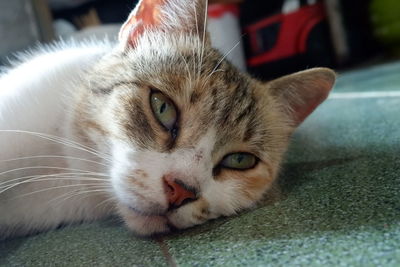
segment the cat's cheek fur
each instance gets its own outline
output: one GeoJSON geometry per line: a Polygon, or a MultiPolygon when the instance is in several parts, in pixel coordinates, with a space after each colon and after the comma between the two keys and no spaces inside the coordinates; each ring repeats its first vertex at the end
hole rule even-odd
{"type": "Polygon", "coordinates": [[[111,175],[111,183],[120,203],[128,207],[143,211],[143,213],[160,213],[167,209],[168,207],[161,178],[164,172],[163,164],[159,164],[155,156],[149,152],[138,151],[131,145],[123,142],[112,140],[112,156],[113,160],[112,167],[110,171],[111,175]],[[156,168],[152,167],[152,163],[160,167],[156,168]]]}

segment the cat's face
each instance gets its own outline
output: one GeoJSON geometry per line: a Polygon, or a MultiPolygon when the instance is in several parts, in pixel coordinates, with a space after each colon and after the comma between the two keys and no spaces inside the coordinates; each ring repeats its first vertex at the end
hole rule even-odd
{"type": "Polygon", "coordinates": [[[198,13],[204,14],[204,5],[199,0],[187,5],[185,0],[157,1],[143,0],[122,30],[124,48],[107,57],[93,72],[90,84],[91,95],[86,125],[93,125],[85,130],[94,143],[107,143],[106,153],[111,155],[110,177],[119,212],[129,228],[142,235],[166,232],[173,228],[186,228],[220,216],[227,216],[254,205],[271,186],[277,175],[282,156],[287,147],[290,136],[295,127],[325,98],[331,87],[334,79],[333,73],[325,69],[318,69],[297,74],[264,84],[241,73],[224,59],[222,55],[213,49],[202,34],[204,23],[198,13]],[[185,28],[180,31],[156,24],[165,14],[158,10],[165,2],[169,3],[167,16],[174,16],[173,8],[188,10],[196,19],[186,16],[182,24],[185,28]],[[146,22],[141,14],[143,8],[151,8],[154,19],[148,24],[154,28],[145,30],[136,25],[139,21],[146,22]],[[198,10],[193,14],[194,6],[198,10]],[[128,28],[129,34],[123,32],[128,28]]]}

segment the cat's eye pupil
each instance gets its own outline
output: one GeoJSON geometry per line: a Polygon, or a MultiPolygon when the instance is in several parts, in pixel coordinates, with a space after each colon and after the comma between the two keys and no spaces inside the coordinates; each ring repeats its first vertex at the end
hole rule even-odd
{"type": "Polygon", "coordinates": [[[161,113],[164,113],[167,107],[167,105],[165,102],[161,105],[160,110],[159,112],[161,113]]]}
{"type": "Polygon", "coordinates": [[[228,155],[221,161],[220,166],[223,167],[232,169],[243,170],[250,169],[256,166],[257,162],[258,162],[257,157],[249,153],[233,153],[228,155]]]}
{"type": "Polygon", "coordinates": [[[152,92],[150,98],[150,103],[154,116],[162,126],[166,128],[169,132],[170,131],[177,127],[176,126],[176,125],[178,114],[177,110],[175,106],[171,100],[166,96],[160,92],[156,91],[158,92],[152,92]]]}

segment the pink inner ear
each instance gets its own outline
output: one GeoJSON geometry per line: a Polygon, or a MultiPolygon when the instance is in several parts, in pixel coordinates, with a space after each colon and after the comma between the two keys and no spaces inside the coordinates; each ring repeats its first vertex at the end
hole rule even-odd
{"type": "Polygon", "coordinates": [[[310,89],[298,93],[303,95],[301,104],[297,103],[292,104],[292,108],[294,112],[294,119],[297,125],[301,124],[328,96],[332,88],[332,84],[328,82],[324,81],[318,81],[314,85],[310,87],[310,89]]]}
{"type": "Polygon", "coordinates": [[[297,124],[298,125],[302,123],[328,96],[328,95],[329,90],[326,94],[320,94],[311,99],[306,99],[307,103],[303,105],[294,105],[293,107],[295,114],[295,120],[297,124]]]}
{"type": "Polygon", "coordinates": [[[135,8],[134,14],[132,14],[121,30],[122,33],[129,32],[128,42],[130,46],[135,46],[136,42],[138,38],[145,30],[147,28],[155,27],[160,24],[161,12],[160,8],[164,6],[166,0],[143,0],[139,2],[139,6],[135,8]]]}

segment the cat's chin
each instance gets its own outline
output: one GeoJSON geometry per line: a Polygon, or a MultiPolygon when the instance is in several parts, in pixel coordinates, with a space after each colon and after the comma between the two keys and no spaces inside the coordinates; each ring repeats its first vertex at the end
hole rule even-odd
{"type": "Polygon", "coordinates": [[[144,215],[138,212],[131,208],[120,205],[119,207],[119,211],[124,220],[126,226],[136,234],[140,236],[148,236],[160,234],[167,233],[171,231],[168,220],[165,216],[157,215],[147,215],[149,214],[144,215]]]}

